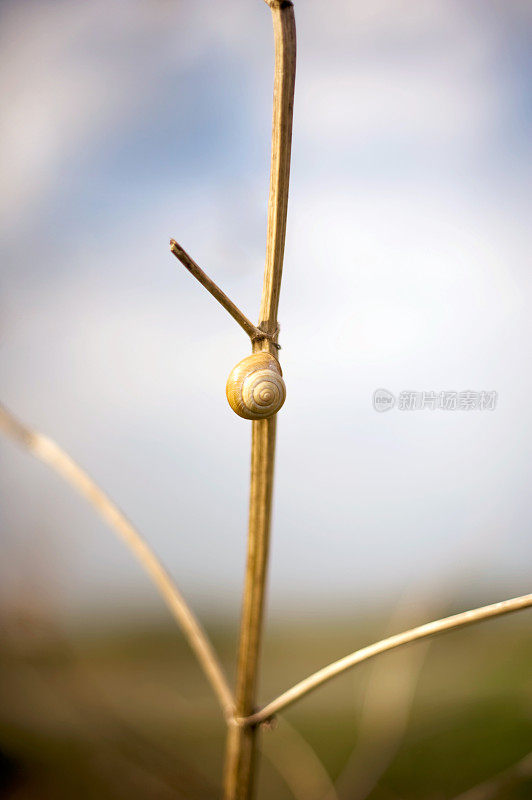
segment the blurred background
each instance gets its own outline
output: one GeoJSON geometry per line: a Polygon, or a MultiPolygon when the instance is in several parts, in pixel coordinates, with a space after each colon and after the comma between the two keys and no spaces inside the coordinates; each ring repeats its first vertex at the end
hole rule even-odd
{"type": "MultiPolygon", "coordinates": [[[[283,369],[289,394],[279,421],[268,616],[261,697],[265,701],[314,669],[386,634],[449,612],[530,592],[532,506],[529,492],[532,431],[530,220],[532,88],[532,6],[525,0],[427,0],[423,3],[301,0],[296,6],[298,55],[290,204],[280,317],[283,369]],[[373,411],[372,394],[378,387],[399,391],[486,390],[499,392],[496,411],[373,411]]],[[[224,391],[228,371],[249,351],[245,335],[168,252],[172,235],[253,320],[258,314],[264,259],[270,149],[273,43],[270,14],[262,0],[85,2],[2,0],[0,4],[0,118],[2,291],[0,333],[1,401],[28,424],[55,438],[112,496],[145,535],[205,623],[232,675],[245,554],[250,426],[229,410],[224,391]]],[[[2,555],[0,562],[0,796],[8,798],[216,798],[223,750],[223,722],[187,648],[145,574],[93,511],[48,469],[2,441],[0,478],[2,555]]],[[[532,647],[528,612],[363,665],[290,711],[275,733],[265,734],[259,798],[336,799],[357,800],[451,799],[481,783],[467,798],[532,798],[532,647]]]]}

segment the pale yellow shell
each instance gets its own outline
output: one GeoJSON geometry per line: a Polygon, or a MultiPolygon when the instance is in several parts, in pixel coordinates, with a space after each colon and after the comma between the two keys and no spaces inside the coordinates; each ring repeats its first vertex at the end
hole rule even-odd
{"type": "Polygon", "coordinates": [[[279,363],[275,357],[266,352],[252,354],[245,358],[234,367],[227,380],[226,393],[229,404],[236,414],[244,418],[253,420],[266,418],[274,415],[283,405],[286,395],[286,390],[279,363]]]}

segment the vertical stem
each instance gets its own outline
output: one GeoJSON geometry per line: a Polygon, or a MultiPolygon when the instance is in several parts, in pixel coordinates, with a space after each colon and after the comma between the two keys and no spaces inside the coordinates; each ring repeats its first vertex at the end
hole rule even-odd
{"type": "Polygon", "coordinates": [[[292,3],[287,0],[270,0],[272,13],[275,47],[275,60],[271,161],[267,235],[266,260],[260,314],[259,326],[268,333],[275,334],[277,327],[277,314],[282,274],[285,240],[290,168],[293,110],[296,63],[296,34],[294,13],[292,3]]]}
{"type": "MultiPolygon", "coordinates": [[[[237,672],[236,709],[237,718],[253,713],[257,686],[268,557],[276,426],[276,416],[252,422],[251,490],[250,495],[247,565],[245,582],[237,672]]],[[[257,731],[258,727],[233,725],[229,730],[226,769],[225,796],[227,800],[247,800],[252,794],[257,731]]]]}
{"type": "MultiPolygon", "coordinates": [[[[237,720],[254,712],[258,674],[268,559],[274,465],[276,416],[252,422],[251,478],[247,562],[238,657],[235,719],[229,728],[226,757],[224,791],[225,800],[250,800],[253,790],[258,726],[240,726],[237,720]]],[[[259,327],[274,338],[278,329],[277,317],[284,251],[289,182],[296,51],[295,21],[292,3],[288,0],[267,0],[272,12],[275,44],[275,60],[270,191],[269,198],[266,259],[259,327]]],[[[277,356],[273,341],[263,340],[254,344],[254,350],[267,350],[277,356]]]]}
{"type": "Polygon", "coordinates": [[[238,708],[236,713],[245,715],[251,712],[254,703],[257,678],[267,565],[268,560],[276,426],[276,416],[252,422],[251,483],[247,564],[241,628],[241,636],[236,694],[238,708]]]}

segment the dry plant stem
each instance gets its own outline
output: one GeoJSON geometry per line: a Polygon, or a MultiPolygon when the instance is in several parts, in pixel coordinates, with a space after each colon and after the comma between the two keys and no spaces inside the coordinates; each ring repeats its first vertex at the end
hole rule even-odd
{"type": "Polygon", "coordinates": [[[445,631],[524,609],[532,606],[532,594],[522,596],[464,612],[425,624],[385,639],[361,649],[325,667],[297,684],[248,718],[239,720],[240,724],[254,726],[268,720],[279,712],[338,675],[360,663],[379,654],[407,644],[445,631]]]}
{"type": "Polygon", "coordinates": [[[242,328],[252,340],[266,337],[264,333],[252,323],[217,285],[199,266],[174,239],[170,239],[170,250],[185,267],[229,313],[242,328]]]}
{"type": "Polygon", "coordinates": [[[277,318],[284,254],[290,168],[293,110],[296,63],[296,34],[294,13],[292,3],[287,0],[270,0],[269,4],[272,11],[275,46],[274,95],[273,106],[272,145],[267,235],[266,260],[259,323],[259,328],[274,336],[277,330],[277,318]]]}
{"type": "Polygon", "coordinates": [[[68,483],[89,501],[101,516],[119,535],[132,551],[154,582],[181,628],[187,640],[215,693],[227,719],[232,716],[234,709],[233,697],[220,664],[208,637],[171,578],[139,533],[121,511],[81,468],[51,439],[26,427],[0,404],[0,431],[25,448],[34,456],[51,467],[68,483]]]}
{"type": "MultiPolygon", "coordinates": [[[[252,421],[252,455],[247,564],[245,581],[237,672],[237,684],[235,698],[237,716],[248,716],[254,711],[259,662],[269,544],[276,423],[276,416],[263,420],[252,421]]],[[[257,728],[235,724],[228,731],[225,780],[225,797],[229,800],[247,800],[252,794],[256,746],[257,728]]]]}
{"type": "MultiPolygon", "coordinates": [[[[224,785],[225,800],[249,800],[252,796],[258,729],[253,726],[238,724],[237,719],[250,716],[255,708],[258,669],[259,663],[269,543],[276,428],[276,416],[252,422],[251,478],[247,561],[238,658],[235,720],[228,733],[224,785]]],[[[254,351],[267,350],[275,355],[275,338],[278,332],[277,316],[283,263],[288,198],[296,53],[295,21],[292,3],[287,0],[271,0],[268,4],[272,12],[275,46],[275,60],[271,163],[266,258],[259,326],[270,338],[252,343],[254,351]]]]}

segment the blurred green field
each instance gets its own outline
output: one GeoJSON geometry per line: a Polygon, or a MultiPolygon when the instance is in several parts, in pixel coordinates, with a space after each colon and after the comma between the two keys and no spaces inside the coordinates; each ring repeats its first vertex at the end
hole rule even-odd
{"type": "MultiPolygon", "coordinates": [[[[525,611],[516,616],[495,620],[379,657],[330,683],[288,711],[273,730],[263,731],[258,798],[331,800],[323,768],[336,781],[339,800],[442,800],[454,797],[489,778],[490,782],[466,800],[532,798],[532,768],[530,761],[514,768],[532,749],[532,642],[530,613],[525,611]]],[[[38,619],[3,619],[0,661],[0,796],[12,800],[64,800],[74,798],[186,798],[192,800],[219,797],[225,727],[208,688],[180,634],[168,621],[159,619],[116,629],[86,626],[69,636],[38,619]]],[[[385,615],[353,624],[345,620],[293,616],[291,620],[267,626],[260,697],[266,701],[318,667],[390,632],[385,615]]],[[[236,626],[217,622],[207,626],[229,672],[233,675],[236,626]]],[[[395,631],[407,627],[394,620],[395,631]]]]}

